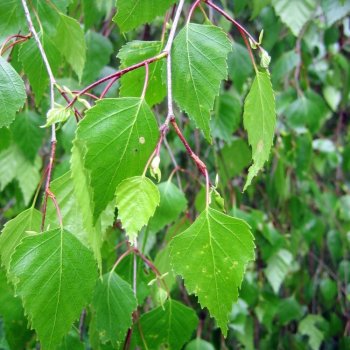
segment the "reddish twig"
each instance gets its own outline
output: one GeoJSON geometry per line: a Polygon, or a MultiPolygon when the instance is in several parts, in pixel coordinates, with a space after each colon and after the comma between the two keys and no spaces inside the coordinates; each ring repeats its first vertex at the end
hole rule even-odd
{"type": "MultiPolygon", "coordinates": [[[[87,92],[85,92],[84,95],[86,95],[86,96],[91,98],[95,100],[97,100],[100,98],[95,95],[91,93],[87,92]]],[[[73,90],[72,93],[75,94],[79,93],[79,90],[73,90]]]]}
{"type": "Polygon", "coordinates": [[[117,80],[122,76],[127,73],[134,70],[157,61],[167,56],[168,52],[164,51],[163,52],[155,56],[138,63],[131,66],[125,68],[119,71],[100,79],[86,87],[77,94],[68,105],[67,108],[71,107],[77,100],[80,96],[84,94],[90,90],[103,83],[112,79],[117,80]]]}
{"type": "Polygon", "coordinates": [[[0,56],[3,54],[12,47],[19,43],[27,41],[32,35],[30,32],[28,35],[25,35],[15,34],[8,37],[6,39],[2,45],[0,49],[0,56]],[[7,46],[8,43],[13,39],[17,39],[18,37],[19,39],[12,43],[7,46]]]}
{"type": "Polygon", "coordinates": [[[182,133],[176,122],[175,117],[174,117],[170,119],[170,123],[171,123],[177,135],[180,139],[184,146],[188,154],[194,161],[200,173],[205,177],[206,181],[206,201],[207,207],[209,206],[210,202],[210,186],[211,186],[208,173],[207,168],[204,162],[195,154],[182,133]]]}
{"type": "Polygon", "coordinates": [[[136,248],[132,248],[136,255],[138,255],[153,272],[160,280],[163,284],[168,295],[170,295],[170,292],[168,287],[164,280],[160,277],[162,276],[160,272],[154,264],[144,255],[136,248]]]}
{"type": "MultiPolygon", "coordinates": [[[[57,86],[58,89],[61,95],[66,101],[68,103],[70,103],[71,102],[67,95],[65,91],[61,89],[57,86]]],[[[73,109],[76,121],[79,122],[80,119],[82,119],[82,117],[79,111],[74,107],[73,109]]]]}
{"type": "Polygon", "coordinates": [[[259,44],[255,39],[240,23],[235,20],[228,14],[222,9],[213,3],[209,0],[203,0],[206,4],[214,9],[222,15],[228,20],[235,25],[242,35],[242,33],[243,33],[250,38],[253,43],[258,46],[259,46],[259,44]]]}
{"type": "Polygon", "coordinates": [[[187,23],[189,23],[193,14],[194,11],[197,7],[201,1],[202,0],[196,0],[192,5],[189,12],[187,20],[187,23]]]}
{"type": "Polygon", "coordinates": [[[214,9],[236,26],[242,37],[249,53],[251,60],[255,70],[257,70],[257,66],[255,60],[251,47],[251,46],[248,41],[247,37],[249,37],[252,42],[261,50],[260,44],[255,40],[255,39],[241,24],[235,20],[228,14],[222,9],[213,3],[209,0],[203,0],[207,5],[214,9]]]}
{"type": "MultiPolygon", "coordinates": [[[[105,96],[108,92],[112,86],[119,78],[120,77],[113,77],[115,78],[111,79],[102,92],[100,96],[100,99],[104,98],[105,96]]],[[[86,95],[86,92],[85,93],[86,95]]]]}
{"type": "Polygon", "coordinates": [[[145,77],[144,84],[141,96],[142,99],[145,99],[145,97],[148,85],[149,79],[149,66],[147,62],[144,67],[145,67],[145,77]]]}

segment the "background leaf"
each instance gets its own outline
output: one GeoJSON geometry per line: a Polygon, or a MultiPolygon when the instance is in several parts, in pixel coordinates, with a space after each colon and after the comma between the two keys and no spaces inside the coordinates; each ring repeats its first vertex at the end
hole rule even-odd
{"type": "MultiPolygon", "coordinates": [[[[174,300],[169,299],[164,305],[154,309],[140,317],[139,326],[143,333],[143,338],[138,333],[137,345],[150,349],[157,349],[162,347],[166,347],[170,349],[181,349],[184,343],[188,341],[196,327],[198,322],[197,316],[193,310],[174,300]]],[[[138,332],[138,325],[136,325],[134,331],[138,332]]]]}
{"type": "Polygon", "coordinates": [[[171,181],[167,181],[157,185],[160,195],[160,202],[152,218],[150,219],[148,227],[149,231],[153,233],[156,233],[163,228],[168,224],[170,224],[178,218],[182,212],[186,209],[187,201],[183,192],[175,185],[171,181]]]}

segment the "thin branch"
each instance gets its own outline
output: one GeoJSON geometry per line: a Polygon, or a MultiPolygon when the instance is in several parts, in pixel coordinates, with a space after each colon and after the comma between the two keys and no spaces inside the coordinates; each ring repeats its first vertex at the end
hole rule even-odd
{"type": "Polygon", "coordinates": [[[144,84],[141,96],[142,99],[145,99],[145,97],[147,90],[149,79],[149,66],[147,62],[144,67],[145,67],[145,77],[144,84]]]}
{"type": "MultiPolygon", "coordinates": [[[[179,168],[178,164],[172,151],[168,142],[166,138],[165,137],[163,141],[165,146],[166,147],[171,160],[174,166],[174,170],[175,169],[179,168]]],[[[176,176],[179,188],[182,192],[183,190],[179,173],[180,172],[176,171],[176,176]]]]}
{"type": "MultiPolygon", "coordinates": [[[[50,65],[44,49],[37,33],[33,24],[26,0],[22,0],[22,3],[28,25],[30,31],[33,35],[38,47],[41,56],[48,74],[50,83],[50,105],[51,109],[54,108],[55,97],[54,94],[54,89],[56,82],[50,65]]],[[[58,216],[61,225],[62,227],[62,218],[61,218],[57,202],[54,196],[49,189],[51,178],[52,169],[55,155],[56,145],[56,134],[55,123],[53,123],[51,129],[51,149],[49,162],[48,166],[47,177],[45,187],[45,193],[43,207],[42,212],[43,212],[41,228],[42,232],[44,230],[46,214],[47,202],[49,196],[53,200],[57,210],[58,216]]]]}
{"type": "MultiPolygon", "coordinates": [[[[137,295],[137,258],[135,254],[134,253],[133,260],[133,291],[136,299],[137,295]]],[[[137,250],[137,239],[135,239],[134,244],[134,251],[137,250]]]]}
{"type": "MultiPolygon", "coordinates": [[[[108,92],[112,86],[119,78],[120,77],[114,77],[114,78],[110,80],[102,92],[100,96],[100,99],[104,98],[105,96],[108,92]]],[[[87,94],[87,92],[86,92],[83,94],[87,94]]]]}
{"type": "MultiPolygon", "coordinates": [[[[84,95],[91,98],[95,100],[97,100],[100,98],[95,95],[91,93],[87,92],[85,92],[84,95]]],[[[72,93],[75,94],[79,93],[79,90],[73,90],[72,93]]]]}
{"type": "Polygon", "coordinates": [[[162,28],[161,37],[161,41],[163,44],[165,36],[166,32],[167,24],[170,18],[171,11],[168,11],[165,16],[165,17],[162,28]]]}
{"type": "Polygon", "coordinates": [[[172,117],[170,121],[177,135],[180,139],[184,146],[188,154],[194,161],[200,173],[205,177],[206,181],[206,207],[208,207],[210,203],[210,188],[211,184],[210,183],[209,176],[206,165],[205,164],[194,152],[190,146],[185,138],[176,122],[175,117],[172,117]]]}
{"type": "Polygon", "coordinates": [[[247,36],[261,51],[262,49],[259,44],[254,38],[240,23],[235,20],[228,14],[222,9],[213,3],[209,0],[203,0],[208,6],[214,9],[227,19],[229,21],[236,26],[242,37],[248,50],[252,63],[254,67],[255,71],[257,71],[257,67],[253,53],[250,45],[248,41],[247,36]]]}
{"type": "Polygon", "coordinates": [[[31,38],[32,34],[30,33],[27,35],[22,35],[18,34],[12,35],[7,38],[2,45],[0,49],[0,56],[2,56],[6,51],[10,49],[14,46],[18,44],[26,41],[31,38]],[[20,39],[16,40],[10,44],[8,44],[12,39],[16,39],[18,38],[20,39]]]}
{"type": "Polygon", "coordinates": [[[113,266],[111,270],[111,274],[112,273],[114,272],[116,268],[123,259],[127,256],[133,252],[132,249],[129,249],[123,253],[117,260],[113,266]]]}
{"type": "MultiPolygon", "coordinates": [[[[47,57],[41,42],[37,33],[34,27],[29,10],[27,4],[26,0],[22,0],[22,3],[29,28],[30,31],[33,35],[38,47],[46,69],[49,76],[50,84],[51,106],[52,109],[54,106],[54,87],[56,83],[54,76],[47,57]]],[[[55,131],[54,133],[54,140],[55,138],[55,131]]]]}
{"type": "Polygon", "coordinates": [[[144,255],[135,247],[133,250],[135,254],[135,256],[138,255],[146,264],[153,272],[156,276],[158,278],[159,278],[166,290],[168,295],[170,295],[170,291],[166,283],[163,278],[161,278],[162,276],[160,272],[154,264],[144,255]]]}
{"type": "MultiPolygon", "coordinates": [[[[46,212],[47,208],[47,204],[48,198],[51,192],[49,189],[51,176],[54,160],[56,148],[56,140],[52,141],[51,142],[51,149],[49,163],[47,167],[47,176],[45,186],[45,192],[43,204],[42,209],[42,216],[41,231],[43,231],[45,226],[46,212]]],[[[60,222],[62,222],[62,218],[59,218],[60,222]]],[[[49,197],[52,198],[54,197],[49,197]]]]}
{"type": "Polygon", "coordinates": [[[299,35],[298,36],[295,47],[295,52],[299,57],[299,61],[295,69],[294,74],[294,82],[298,97],[302,97],[303,95],[302,89],[301,89],[299,80],[300,78],[300,74],[302,66],[301,47],[302,40],[307,27],[307,25],[304,25],[299,35]]]}
{"type": "Polygon", "coordinates": [[[167,43],[164,49],[164,52],[170,52],[175,35],[178,24],[182,10],[185,0],[180,0],[179,3],[178,7],[177,7],[174,19],[173,24],[170,31],[167,43]]]}
{"type": "Polygon", "coordinates": [[[172,117],[174,117],[173,105],[172,82],[172,75],[171,66],[172,68],[171,59],[171,50],[174,39],[175,34],[180,17],[182,9],[184,4],[184,0],[180,0],[179,4],[177,8],[174,20],[168,39],[167,43],[164,49],[164,51],[168,53],[167,60],[167,92],[168,110],[167,117],[165,123],[167,125],[168,125],[172,117]]]}
{"type": "Polygon", "coordinates": [[[169,123],[171,118],[174,117],[173,104],[172,84],[172,76],[171,65],[172,67],[171,60],[171,53],[169,52],[167,59],[167,94],[168,110],[167,117],[165,123],[167,126],[169,123]]]}
{"type": "Polygon", "coordinates": [[[187,22],[188,24],[190,21],[194,11],[197,7],[201,1],[202,0],[196,0],[191,7],[188,15],[187,22]]]}

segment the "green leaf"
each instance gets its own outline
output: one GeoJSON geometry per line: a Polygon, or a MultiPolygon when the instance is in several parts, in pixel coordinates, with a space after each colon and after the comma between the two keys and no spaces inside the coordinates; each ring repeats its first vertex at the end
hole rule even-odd
{"type": "Polygon", "coordinates": [[[159,132],[155,117],[146,103],[141,98],[119,98],[117,99],[107,99],[100,101],[86,113],[85,117],[78,125],[76,143],[80,143],[85,147],[84,166],[90,173],[91,181],[90,185],[93,191],[94,207],[94,223],[101,213],[113,199],[117,185],[123,180],[131,176],[141,175],[147,162],[157,143],[159,136],[159,132]]]}
{"type": "Polygon", "coordinates": [[[229,92],[224,92],[218,97],[216,101],[216,105],[214,117],[211,121],[211,128],[213,136],[223,140],[227,143],[230,144],[233,138],[232,135],[238,128],[241,121],[241,117],[242,109],[240,99],[236,95],[229,92]]]}
{"type": "Polygon", "coordinates": [[[25,157],[34,164],[34,162],[40,147],[42,144],[45,133],[40,127],[41,123],[41,118],[38,114],[33,111],[28,110],[19,114],[18,114],[14,122],[11,126],[11,128],[13,135],[13,139],[20,149],[25,157]]]}
{"type": "Polygon", "coordinates": [[[118,208],[118,216],[129,238],[129,241],[133,242],[136,238],[138,233],[143,226],[147,224],[149,220],[153,215],[160,201],[160,195],[157,187],[149,178],[142,176],[135,176],[137,177],[128,178],[122,181],[118,186],[116,190],[116,204],[118,208]]]}
{"type": "Polygon", "coordinates": [[[24,13],[19,0],[9,0],[5,1],[0,1],[0,40],[1,44],[8,36],[13,34],[18,33],[25,21],[24,13]]]}
{"type": "Polygon", "coordinates": [[[270,150],[272,146],[273,142],[276,121],[275,102],[274,94],[271,83],[269,72],[265,70],[263,71],[258,71],[245,101],[243,119],[245,128],[248,134],[248,141],[252,148],[253,165],[249,169],[247,181],[244,187],[244,192],[249,185],[250,185],[252,180],[257,174],[269,157],[270,150]]]}
{"type": "MultiPolygon", "coordinates": [[[[46,67],[36,43],[33,38],[22,44],[19,50],[19,59],[22,63],[23,69],[29,81],[34,93],[36,105],[39,105],[45,92],[48,88],[49,84],[49,79],[46,67]]],[[[61,54],[52,42],[51,38],[48,35],[39,33],[40,38],[51,68],[55,75],[61,62],[61,54]]]]}
{"type": "Polygon", "coordinates": [[[315,325],[318,323],[323,323],[324,321],[323,317],[319,315],[315,315],[309,314],[299,323],[298,330],[302,335],[305,335],[309,337],[309,344],[312,350],[317,350],[319,349],[324,338],[324,333],[315,325]]]}
{"type": "Polygon", "coordinates": [[[232,52],[228,56],[228,67],[229,67],[228,71],[229,77],[233,80],[233,84],[237,90],[241,92],[244,84],[253,71],[253,67],[251,63],[248,51],[246,47],[234,41],[232,52]]]}
{"type": "Polygon", "coordinates": [[[81,80],[85,62],[86,58],[86,47],[84,33],[78,21],[73,18],[60,13],[60,18],[55,39],[54,40],[58,48],[69,64],[70,64],[80,80],[81,80]]]}
{"type": "Polygon", "coordinates": [[[210,343],[202,339],[198,338],[196,338],[186,345],[185,350],[215,350],[214,346],[210,343]]]}
{"type": "Polygon", "coordinates": [[[110,340],[113,346],[120,346],[124,340],[127,331],[132,325],[132,313],[137,307],[137,302],[132,289],[129,284],[112,271],[107,274],[103,275],[102,280],[99,281],[96,287],[92,303],[95,314],[95,326],[100,335],[101,341],[104,343],[110,340]]]}
{"type": "Polygon", "coordinates": [[[289,51],[287,51],[282,54],[275,62],[272,69],[273,73],[272,78],[273,83],[277,83],[279,81],[283,81],[286,77],[286,75],[290,74],[296,67],[300,62],[300,55],[299,55],[293,50],[289,51]]]}
{"type": "MultiPolygon", "coordinates": [[[[20,298],[14,297],[14,291],[11,285],[7,281],[6,275],[4,271],[0,268],[0,312],[1,318],[4,323],[4,326],[6,338],[10,346],[10,349],[25,349],[27,343],[29,342],[33,335],[31,331],[25,327],[27,322],[25,317],[24,312],[20,298]]],[[[0,348],[3,350],[2,346],[0,341],[0,348]]]]}
{"type": "Polygon", "coordinates": [[[28,236],[27,231],[34,231],[39,232],[41,223],[41,213],[37,210],[31,207],[31,208],[26,210],[21,213],[16,217],[6,223],[4,227],[0,236],[0,245],[1,265],[5,267],[6,271],[8,271],[10,266],[11,257],[15,250],[22,240],[24,238],[28,236]]]}
{"type": "Polygon", "coordinates": [[[286,24],[290,29],[295,36],[299,35],[304,25],[310,20],[313,13],[316,7],[316,1],[312,0],[295,0],[291,1],[287,0],[273,0],[272,3],[274,7],[276,14],[281,18],[282,22],[286,24]]]}
{"type": "Polygon", "coordinates": [[[323,299],[329,302],[335,302],[338,291],[337,283],[329,278],[324,278],[326,279],[322,279],[320,283],[320,289],[323,299]]]}
{"type": "Polygon", "coordinates": [[[210,208],[201,213],[193,224],[186,230],[172,239],[170,252],[173,269],[184,278],[188,292],[196,294],[202,307],[207,307],[210,313],[216,320],[223,333],[227,335],[228,316],[232,308],[232,303],[238,300],[238,289],[240,288],[247,263],[254,259],[254,239],[247,224],[243,221],[229,216],[214,209],[210,208]]]}
{"type": "Polygon", "coordinates": [[[341,1],[327,0],[322,0],[321,3],[323,13],[326,19],[327,26],[330,27],[336,22],[345,17],[349,15],[350,11],[350,4],[348,1],[344,1],[342,4],[341,1]]]}
{"type": "MultiPolygon", "coordinates": [[[[121,69],[130,66],[157,55],[162,51],[163,43],[158,41],[132,41],[129,42],[121,48],[117,56],[121,61],[121,69]]],[[[149,79],[145,99],[150,106],[161,102],[166,95],[166,86],[162,78],[162,69],[164,66],[164,60],[159,60],[149,65],[149,79]]],[[[141,96],[145,80],[145,68],[142,68],[134,70],[123,76],[122,75],[121,81],[120,96],[132,96],[137,97],[141,96]]]]}
{"type": "Polygon", "coordinates": [[[64,338],[62,342],[57,349],[58,350],[72,350],[70,349],[79,350],[85,350],[85,348],[84,344],[80,341],[80,337],[79,330],[77,329],[72,329],[64,338]]]}
{"type": "Polygon", "coordinates": [[[167,348],[173,350],[181,349],[184,344],[189,340],[198,323],[198,319],[193,309],[191,309],[176,301],[172,300],[168,300],[165,304],[154,309],[140,317],[139,324],[134,327],[134,332],[137,332],[138,340],[138,345],[146,349],[158,349],[167,348]],[[142,329],[143,336],[140,336],[138,329],[142,329]]]}
{"type": "Polygon", "coordinates": [[[25,238],[17,248],[12,257],[10,269],[10,275],[15,287],[16,292],[22,299],[24,308],[29,317],[30,322],[35,330],[41,343],[43,350],[55,349],[62,339],[69,331],[73,322],[78,318],[84,306],[89,302],[97,279],[96,265],[92,253],[75,237],[70,232],[60,229],[56,229],[25,238]]]}
{"type": "Polygon", "coordinates": [[[234,177],[240,175],[244,169],[248,167],[251,161],[251,151],[245,139],[239,138],[233,138],[231,145],[225,145],[219,152],[219,156],[218,163],[219,167],[220,183],[225,183],[234,177]],[[236,157],[232,158],[233,153],[236,157]]]}
{"type": "MultiPolygon", "coordinates": [[[[68,231],[75,235],[84,245],[88,246],[88,235],[84,228],[81,208],[76,199],[74,191],[74,184],[71,178],[71,173],[70,171],[51,182],[50,189],[54,194],[59,207],[64,227],[68,231]]],[[[48,201],[47,208],[46,217],[49,222],[53,223],[55,228],[59,226],[59,221],[58,221],[56,208],[53,201],[48,201]]]]}
{"type": "Polygon", "coordinates": [[[323,125],[327,119],[331,114],[323,98],[318,94],[311,90],[307,90],[305,94],[299,97],[289,104],[285,111],[286,121],[289,126],[293,128],[299,128],[305,126],[307,126],[311,133],[316,133],[323,125]]]}
{"type": "Polygon", "coordinates": [[[43,126],[46,127],[51,126],[52,124],[65,122],[70,116],[72,113],[70,108],[66,108],[65,106],[57,105],[57,103],[55,107],[50,109],[47,114],[47,120],[45,125],[43,126]]]}
{"type": "Polygon", "coordinates": [[[12,134],[9,128],[0,128],[0,153],[4,150],[5,150],[10,146],[12,139],[12,134]]]}
{"type": "Polygon", "coordinates": [[[93,222],[93,196],[91,188],[89,184],[90,180],[88,172],[83,168],[81,152],[76,143],[72,148],[71,167],[71,176],[74,187],[74,194],[76,202],[73,206],[78,210],[82,217],[82,223],[84,228],[88,235],[88,241],[94,253],[95,258],[98,262],[99,270],[102,271],[102,267],[101,248],[103,240],[103,235],[108,226],[112,225],[114,217],[114,204],[108,206],[101,214],[95,224],[93,222]]]}
{"type": "Polygon", "coordinates": [[[298,301],[296,301],[294,297],[288,297],[290,298],[283,299],[278,302],[278,318],[279,324],[284,326],[294,320],[298,320],[301,319],[305,311],[298,301]]]}
{"type": "Polygon", "coordinates": [[[16,112],[24,105],[26,98],[26,94],[24,84],[22,79],[10,64],[4,59],[0,56],[0,128],[4,126],[10,125],[13,121],[15,117],[16,112]]]}
{"type": "Polygon", "coordinates": [[[117,23],[119,27],[122,32],[126,32],[131,30],[137,27],[142,24],[147,23],[151,21],[156,17],[164,14],[167,9],[176,1],[174,0],[153,0],[149,1],[129,0],[117,0],[117,12],[113,19],[113,21],[117,23]]]}
{"type": "Polygon", "coordinates": [[[174,41],[172,52],[173,85],[174,97],[180,108],[186,112],[189,116],[203,132],[206,139],[211,143],[210,126],[210,111],[213,110],[215,98],[219,93],[221,81],[227,77],[227,67],[226,60],[232,46],[226,34],[219,28],[212,25],[190,24],[185,26],[179,33],[174,41]]]}
{"type": "Polygon", "coordinates": [[[148,227],[149,231],[153,233],[157,233],[159,231],[167,225],[175,221],[179,216],[187,207],[187,201],[185,196],[183,192],[175,185],[169,181],[161,183],[157,186],[160,194],[160,201],[159,205],[156,210],[154,216],[150,219],[148,227]]]}
{"type": "Polygon", "coordinates": [[[290,269],[293,258],[292,254],[288,251],[284,249],[280,249],[278,252],[270,257],[267,262],[267,267],[264,272],[275,293],[278,293],[281,285],[288,273],[290,269]]]}
{"type": "Polygon", "coordinates": [[[0,153],[0,191],[4,189],[9,183],[15,179],[17,180],[22,193],[25,205],[27,205],[31,199],[40,180],[40,171],[42,162],[41,158],[37,156],[33,165],[27,158],[26,158],[17,145],[13,144],[8,148],[0,153]]]}
{"type": "MultiPolygon", "coordinates": [[[[113,49],[113,47],[109,39],[102,35],[96,32],[90,30],[85,34],[86,46],[87,46],[86,61],[84,68],[82,80],[86,83],[90,83],[94,81],[99,75],[101,71],[109,62],[113,49]]],[[[91,3],[90,6],[94,6],[91,3]]]]}

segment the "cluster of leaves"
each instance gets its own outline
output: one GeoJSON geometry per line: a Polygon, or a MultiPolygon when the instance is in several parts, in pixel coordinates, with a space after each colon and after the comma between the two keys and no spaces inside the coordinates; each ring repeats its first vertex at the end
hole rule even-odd
{"type": "Polygon", "coordinates": [[[349,193],[350,148],[347,144],[350,72],[348,20],[342,20],[350,10],[349,2],[326,0],[279,0],[220,2],[186,2],[183,11],[176,12],[183,1],[167,0],[152,1],[123,0],[113,1],[65,0],[31,1],[27,17],[23,9],[24,0],[1,1],[0,7],[0,46],[0,193],[1,221],[5,223],[0,238],[0,349],[34,349],[38,339],[42,349],[161,349],[209,349],[242,346],[248,349],[295,348],[317,350],[323,342],[328,349],[349,347],[349,295],[350,263],[348,258],[350,197],[349,193]],[[49,87],[53,83],[41,51],[27,23],[30,16],[55,79],[55,103],[50,102],[49,87]],[[258,35],[264,29],[257,42],[232,19],[228,21],[214,10],[218,4],[228,19],[232,13],[258,35]],[[164,117],[172,110],[165,100],[171,85],[174,99],[176,119],[164,117]],[[53,170],[49,159],[56,142],[50,142],[50,126],[56,126],[57,144],[53,170]],[[42,204],[38,200],[43,181],[48,175],[51,182],[42,204]],[[168,29],[176,29],[176,14],[182,14],[174,42],[167,40],[168,29]],[[273,155],[268,163],[276,126],[275,108],[279,116],[273,155]],[[6,38],[19,33],[24,34],[13,47],[6,38]],[[78,93],[91,83],[90,95],[78,93]],[[272,84],[268,69],[271,55],[272,84]],[[255,177],[265,165],[265,173],[255,177]]]}

